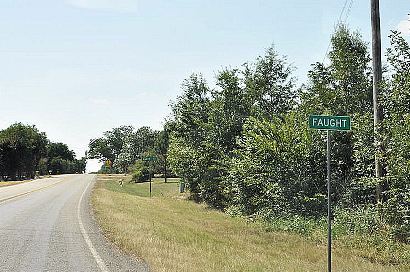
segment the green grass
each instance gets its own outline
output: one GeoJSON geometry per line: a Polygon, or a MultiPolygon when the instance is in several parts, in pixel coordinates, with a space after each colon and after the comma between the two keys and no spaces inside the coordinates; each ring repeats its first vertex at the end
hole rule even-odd
{"type": "MultiPolygon", "coordinates": [[[[315,242],[297,234],[269,231],[263,224],[251,223],[243,219],[230,217],[225,214],[187,200],[178,193],[178,185],[176,181],[166,184],[159,179],[155,179],[153,185],[153,197],[149,199],[149,183],[136,184],[125,182],[122,188],[117,181],[125,176],[100,176],[93,193],[92,201],[96,216],[108,238],[121,248],[148,263],[153,271],[295,271],[326,271],[326,244],[319,242],[315,242]]],[[[404,265],[395,266],[377,263],[365,258],[360,257],[356,250],[342,247],[334,247],[333,252],[333,263],[334,271],[409,271],[409,267],[404,265]]]]}
{"type": "MultiPolygon", "coordinates": [[[[332,230],[333,246],[339,248],[348,248],[353,251],[359,256],[377,263],[389,265],[401,265],[406,267],[410,272],[410,245],[393,240],[385,233],[375,232],[371,234],[366,234],[365,232],[353,234],[347,231],[341,223],[332,223],[332,230]]],[[[300,216],[294,216],[285,218],[278,218],[268,222],[264,222],[266,229],[270,231],[274,231],[278,232],[283,231],[295,233],[302,235],[310,240],[320,244],[327,244],[327,220],[307,219],[300,216]]]]}
{"type": "MultiPolygon", "coordinates": [[[[114,175],[115,179],[110,179],[106,181],[105,185],[107,189],[115,192],[119,192],[142,197],[149,197],[149,189],[150,185],[149,182],[137,183],[130,182],[130,178],[120,175],[114,175]],[[119,181],[121,178],[123,181],[123,187],[119,186],[119,181]]],[[[151,191],[153,197],[171,197],[177,195],[179,183],[179,179],[168,179],[167,183],[164,183],[164,178],[152,178],[151,191]]]]}

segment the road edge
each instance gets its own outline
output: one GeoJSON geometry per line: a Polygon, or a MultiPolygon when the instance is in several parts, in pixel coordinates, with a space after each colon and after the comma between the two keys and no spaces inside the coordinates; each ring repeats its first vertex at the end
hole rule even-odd
{"type": "MultiPolygon", "coordinates": [[[[92,227],[103,239],[103,243],[108,246],[113,253],[124,258],[129,260],[135,264],[135,270],[125,270],[128,271],[140,271],[147,272],[151,271],[149,266],[145,260],[135,255],[129,253],[122,249],[110,240],[107,236],[105,232],[98,221],[92,201],[95,191],[96,186],[98,182],[98,177],[96,173],[92,180],[88,189],[86,190],[83,204],[85,209],[86,210],[82,210],[88,214],[88,220],[92,227]]],[[[115,271],[125,271],[123,270],[112,270],[115,271]]],[[[102,252],[100,252],[100,255],[104,255],[102,252]]]]}

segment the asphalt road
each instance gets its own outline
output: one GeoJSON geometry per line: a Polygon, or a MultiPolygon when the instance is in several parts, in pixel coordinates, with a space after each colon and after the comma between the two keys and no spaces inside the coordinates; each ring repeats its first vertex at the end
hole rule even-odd
{"type": "Polygon", "coordinates": [[[100,231],[90,212],[89,201],[91,189],[95,181],[95,175],[67,175],[38,180],[13,186],[0,188],[0,271],[12,272],[25,271],[29,272],[44,271],[60,271],[79,272],[94,271],[98,272],[117,271],[149,271],[147,265],[125,255],[107,241],[100,231]]]}

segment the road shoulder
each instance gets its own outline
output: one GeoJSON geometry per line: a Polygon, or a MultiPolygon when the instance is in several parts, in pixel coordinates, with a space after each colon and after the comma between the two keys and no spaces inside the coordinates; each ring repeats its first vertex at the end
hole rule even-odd
{"type": "Polygon", "coordinates": [[[122,250],[108,239],[107,238],[96,219],[95,211],[92,204],[92,195],[93,195],[96,183],[96,178],[95,178],[84,194],[84,200],[82,203],[81,212],[81,216],[86,231],[93,245],[101,257],[109,271],[140,271],[142,272],[149,271],[148,265],[142,261],[142,260],[128,254],[122,250]]]}

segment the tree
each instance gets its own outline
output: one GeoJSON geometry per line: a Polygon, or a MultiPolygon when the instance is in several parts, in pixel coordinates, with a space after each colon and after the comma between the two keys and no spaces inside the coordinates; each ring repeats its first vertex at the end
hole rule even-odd
{"type": "Polygon", "coordinates": [[[149,175],[150,175],[148,166],[141,160],[137,160],[131,167],[130,165],[129,172],[131,173],[132,177],[132,181],[137,182],[141,182],[149,180],[149,175]]]}
{"type": "Polygon", "coordinates": [[[329,55],[330,64],[327,66],[321,63],[317,63],[313,64],[312,69],[309,73],[309,82],[306,88],[302,89],[302,95],[303,107],[308,109],[313,113],[322,113],[326,112],[335,115],[351,115],[355,113],[362,114],[372,111],[372,97],[370,57],[367,46],[363,41],[359,33],[352,33],[345,25],[339,25],[332,37],[331,42],[331,49],[329,55]]]}
{"type": "Polygon", "coordinates": [[[372,169],[374,162],[374,149],[368,145],[369,138],[373,143],[373,122],[367,122],[372,112],[372,88],[370,58],[367,46],[362,40],[360,34],[351,32],[345,25],[339,25],[331,39],[331,49],[329,55],[330,65],[319,63],[314,64],[308,74],[309,82],[301,91],[301,105],[298,109],[304,113],[306,118],[310,114],[347,115],[352,117],[356,129],[347,133],[332,132],[332,174],[337,181],[335,184],[336,188],[334,196],[336,201],[340,200],[353,184],[353,180],[364,174],[372,176],[372,169]]]}
{"type": "Polygon", "coordinates": [[[269,48],[264,56],[259,57],[255,63],[244,64],[244,72],[236,69],[225,69],[217,75],[217,89],[211,91],[201,76],[193,75],[183,83],[182,88],[183,93],[173,106],[173,128],[169,151],[171,166],[176,172],[187,184],[194,199],[204,201],[213,206],[220,208],[227,207],[229,200],[230,185],[226,179],[229,169],[229,162],[234,155],[234,150],[238,147],[236,140],[241,135],[244,124],[250,116],[269,118],[280,117],[285,115],[296,105],[297,95],[291,75],[292,68],[287,64],[285,59],[279,57],[273,48],[269,48]],[[190,164],[192,170],[188,173],[186,169],[190,164]]]}
{"type": "Polygon", "coordinates": [[[410,116],[409,112],[410,106],[410,45],[398,32],[394,31],[390,34],[391,46],[387,51],[388,62],[390,66],[390,76],[385,87],[386,91],[383,94],[383,101],[385,116],[383,123],[384,138],[384,142],[387,147],[386,157],[387,173],[384,184],[384,199],[382,216],[391,227],[392,234],[397,238],[405,242],[409,242],[410,238],[410,227],[409,223],[410,213],[410,144],[408,140],[410,137],[410,116]]]}
{"type": "Polygon", "coordinates": [[[73,161],[75,159],[75,155],[74,151],[70,150],[68,146],[66,144],[62,143],[52,143],[52,142],[47,145],[47,154],[48,158],[60,157],[61,158],[69,161],[73,161]]]}
{"type": "Polygon", "coordinates": [[[173,122],[174,133],[179,137],[183,138],[197,147],[206,136],[206,130],[205,126],[207,122],[209,113],[209,100],[210,90],[202,75],[193,74],[182,83],[182,95],[178,98],[176,103],[172,104],[173,122]]]}
{"type": "Polygon", "coordinates": [[[76,160],[74,152],[70,150],[66,144],[60,143],[53,143],[48,140],[45,133],[39,131],[35,126],[25,125],[21,123],[16,123],[5,129],[0,131],[0,174],[3,179],[23,179],[34,178],[37,172],[41,175],[46,175],[50,169],[54,174],[73,173],[77,172],[81,173],[85,171],[86,159],[76,160]]]}
{"type": "Polygon", "coordinates": [[[143,153],[152,150],[154,147],[158,132],[153,130],[150,127],[144,126],[139,128],[134,132],[130,134],[128,138],[126,139],[126,143],[123,148],[122,152],[130,153],[132,157],[132,162],[138,159],[142,159],[143,153]]]}
{"type": "Polygon", "coordinates": [[[122,127],[115,128],[110,131],[104,132],[103,137],[90,140],[89,146],[88,157],[92,159],[98,159],[103,162],[109,161],[113,164],[123,150],[126,144],[126,141],[130,138],[133,131],[133,126],[120,126],[122,127]]]}
{"type": "Polygon", "coordinates": [[[78,173],[84,173],[86,172],[87,158],[86,156],[85,156],[78,160],[75,160],[75,172],[78,173]]]}
{"type": "Polygon", "coordinates": [[[136,161],[132,159],[132,155],[130,153],[126,152],[123,152],[119,154],[117,158],[114,162],[113,165],[114,168],[123,173],[127,173],[129,166],[133,164],[136,161]]]}
{"type": "Polygon", "coordinates": [[[38,129],[34,126],[24,125],[20,123],[16,123],[4,130],[0,131],[0,149],[2,153],[1,160],[2,162],[3,174],[9,178],[13,179],[18,178],[18,179],[27,178],[34,178],[36,169],[41,157],[45,156],[46,150],[47,138],[45,134],[38,131],[38,129]]]}
{"type": "Polygon", "coordinates": [[[107,160],[113,161],[115,158],[114,152],[111,148],[108,143],[108,140],[105,138],[98,138],[96,139],[91,139],[89,144],[89,148],[88,157],[91,159],[98,159],[101,161],[109,161],[107,160]]]}
{"type": "Polygon", "coordinates": [[[263,217],[278,216],[286,216],[290,214],[298,214],[318,216],[325,210],[325,196],[321,193],[325,191],[325,161],[321,158],[317,160],[318,154],[323,153],[323,147],[313,144],[313,135],[309,132],[306,122],[301,121],[302,117],[293,112],[280,117],[272,117],[268,119],[263,117],[258,118],[250,117],[244,127],[244,133],[239,142],[240,147],[236,151],[236,155],[232,159],[228,179],[232,185],[232,204],[236,210],[245,215],[259,215],[263,217]]]}
{"type": "Polygon", "coordinates": [[[54,143],[50,142],[47,146],[47,160],[48,164],[47,167],[49,171],[53,174],[58,174],[79,173],[83,172],[82,166],[79,161],[75,159],[75,155],[74,151],[70,150],[66,144],[62,143],[54,143]]]}
{"type": "Polygon", "coordinates": [[[205,180],[206,168],[208,164],[201,155],[205,155],[202,144],[206,137],[206,125],[209,115],[209,99],[210,91],[206,82],[201,75],[193,74],[182,83],[182,94],[172,106],[173,116],[172,125],[173,129],[170,137],[169,158],[171,166],[187,185],[191,192],[193,198],[197,200],[201,200],[201,187],[201,182],[205,180]],[[190,168],[184,168],[191,165],[191,174],[186,171],[190,168]],[[189,154],[189,156],[185,156],[185,153],[189,154]]]}
{"type": "Polygon", "coordinates": [[[215,147],[223,153],[227,154],[237,147],[236,139],[242,132],[243,126],[246,120],[250,116],[252,104],[249,92],[244,86],[240,77],[240,72],[236,69],[225,69],[217,74],[216,83],[218,87],[217,89],[212,91],[212,99],[210,106],[208,125],[207,141],[211,142],[215,147]]]}
{"type": "Polygon", "coordinates": [[[159,132],[156,138],[154,145],[154,149],[156,154],[157,160],[157,164],[159,167],[159,171],[164,174],[163,175],[165,179],[165,183],[167,182],[167,178],[169,174],[168,161],[169,136],[169,129],[167,124],[165,124],[163,130],[159,132]]]}
{"type": "Polygon", "coordinates": [[[153,150],[157,138],[158,132],[153,130],[149,127],[145,126],[136,130],[131,126],[120,126],[122,127],[111,129],[113,130],[104,132],[103,137],[92,139],[89,144],[88,158],[96,158],[105,163],[101,170],[105,173],[109,172],[120,173],[127,173],[130,166],[134,164],[138,159],[142,159],[144,153],[153,150]]]}
{"type": "Polygon", "coordinates": [[[389,147],[387,155],[389,174],[396,175],[403,175],[403,173],[410,173],[410,146],[406,138],[410,133],[410,129],[409,125],[410,119],[409,111],[410,107],[410,45],[400,36],[398,32],[393,32],[390,36],[392,47],[388,49],[388,59],[391,69],[391,76],[387,86],[390,91],[384,93],[385,120],[383,124],[384,130],[389,132],[385,137],[385,142],[389,142],[389,147]]]}
{"type": "Polygon", "coordinates": [[[293,67],[288,64],[285,57],[280,57],[273,47],[269,47],[266,51],[265,55],[257,58],[255,63],[245,63],[243,72],[245,87],[250,99],[252,107],[253,115],[262,115],[267,118],[280,115],[293,109],[297,101],[297,93],[295,90],[294,79],[292,76],[293,67]]]}

